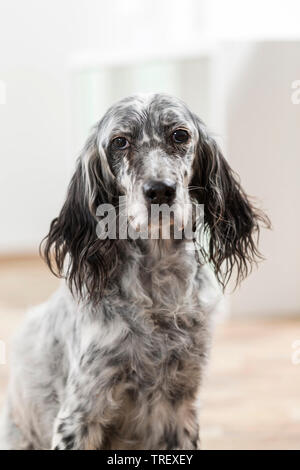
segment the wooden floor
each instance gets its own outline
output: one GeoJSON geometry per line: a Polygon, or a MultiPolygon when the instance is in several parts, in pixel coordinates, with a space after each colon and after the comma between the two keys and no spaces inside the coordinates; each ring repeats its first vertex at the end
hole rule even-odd
{"type": "MultiPolygon", "coordinates": [[[[293,351],[292,345],[295,340],[300,340],[300,320],[294,319],[229,319],[216,327],[210,363],[202,392],[201,434],[203,449],[300,449],[300,365],[293,365],[291,359],[293,351]]],[[[7,342],[21,320],[25,308],[46,299],[58,284],[39,260],[25,257],[24,259],[12,259],[2,260],[0,264],[0,340],[7,342]]],[[[8,378],[8,364],[0,366],[0,407],[3,401],[4,393],[8,378]]],[[[7,361],[9,364],[9,353],[7,352],[7,361]]]]}

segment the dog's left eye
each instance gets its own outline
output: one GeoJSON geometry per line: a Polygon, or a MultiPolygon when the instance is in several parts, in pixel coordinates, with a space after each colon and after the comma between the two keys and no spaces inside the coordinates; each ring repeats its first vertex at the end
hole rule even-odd
{"type": "Polygon", "coordinates": [[[129,147],[129,143],[127,139],[124,137],[118,137],[112,140],[112,146],[116,149],[122,150],[127,148],[129,147]]]}
{"type": "Polygon", "coordinates": [[[188,132],[182,129],[179,129],[172,133],[172,138],[175,143],[184,143],[188,141],[189,137],[189,136],[188,132]]]}

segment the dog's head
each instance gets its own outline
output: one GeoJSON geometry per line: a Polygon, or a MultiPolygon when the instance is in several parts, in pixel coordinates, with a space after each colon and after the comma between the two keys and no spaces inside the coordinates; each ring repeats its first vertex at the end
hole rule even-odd
{"type": "Polygon", "coordinates": [[[197,124],[187,107],[180,100],[164,95],[151,95],[149,96],[137,96],[125,99],[110,109],[104,119],[105,132],[99,133],[99,145],[104,159],[107,163],[112,178],[118,187],[120,192],[126,194],[128,217],[131,225],[137,230],[142,230],[155,222],[150,216],[150,209],[153,204],[172,206],[172,215],[177,221],[178,225],[183,225],[189,215],[188,210],[190,199],[189,183],[192,177],[194,156],[198,140],[197,124]]]}
{"type": "Polygon", "coordinates": [[[94,129],[77,164],[76,170],[70,184],[66,201],[58,218],[53,221],[45,243],[44,253],[49,266],[53,269],[52,247],[54,247],[54,258],[58,273],[62,275],[64,262],[67,255],[69,260],[66,275],[71,285],[82,294],[84,289],[91,299],[100,298],[108,276],[116,261],[117,249],[113,240],[100,240],[96,233],[97,209],[101,204],[108,203],[119,209],[118,197],[125,194],[127,202],[128,221],[137,231],[149,225],[150,208],[155,204],[172,205],[172,222],[183,227],[191,214],[191,202],[204,204],[204,225],[201,229],[208,234],[208,245],[200,247],[204,259],[212,264],[219,279],[225,284],[236,265],[238,279],[243,278],[251,265],[259,255],[256,242],[260,222],[269,223],[265,215],[253,207],[214,140],[209,135],[204,125],[197,116],[193,114],[181,100],[164,94],[147,95],[137,95],[123,99],[111,107],[94,129]]]}

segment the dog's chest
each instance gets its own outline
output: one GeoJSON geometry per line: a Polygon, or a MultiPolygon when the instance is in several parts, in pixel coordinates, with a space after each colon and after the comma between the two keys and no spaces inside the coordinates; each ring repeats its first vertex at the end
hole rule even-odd
{"type": "MultiPolygon", "coordinates": [[[[137,439],[136,430],[137,422],[140,430],[139,439],[146,439],[147,431],[146,424],[154,429],[158,421],[168,423],[170,414],[175,410],[194,400],[196,396],[201,376],[201,370],[207,347],[206,319],[199,302],[197,294],[197,285],[192,274],[187,275],[182,268],[179,276],[177,269],[167,270],[161,269],[152,274],[150,283],[144,283],[145,279],[138,276],[134,277],[132,272],[125,280],[126,295],[117,295],[113,292],[102,301],[102,322],[87,326],[87,335],[83,345],[87,358],[81,363],[88,368],[97,390],[105,384],[105,389],[110,389],[110,394],[118,411],[115,426],[120,434],[133,441],[137,439]]],[[[100,402],[93,410],[101,409],[101,393],[100,402]]]]}
{"type": "Polygon", "coordinates": [[[81,336],[83,363],[96,370],[90,374],[96,376],[101,371],[99,381],[106,380],[120,395],[120,400],[124,400],[124,394],[135,403],[139,397],[143,398],[161,394],[170,400],[174,400],[174,394],[184,394],[198,383],[199,367],[206,350],[206,320],[198,299],[198,288],[195,275],[196,269],[194,261],[187,257],[182,257],[177,253],[176,257],[160,261],[148,271],[141,274],[140,263],[132,263],[124,273],[118,290],[114,289],[103,299],[100,312],[95,323],[86,327],[87,333],[81,336]]]}
{"type": "Polygon", "coordinates": [[[122,435],[133,441],[138,438],[143,441],[147,438],[150,429],[155,430],[158,422],[162,428],[168,427],[169,420],[174,410],[178,410],[185,406],[196,398],[201,377],[201,369],[207,348],[206,341],[205,324],[200,312],[196,312],[192,307],[188,308],[186,303],[175,306],[173,311],[161,309],[159,303],[154,308],[144,307],[144,311],[138,310],[135,313],[133,304],[131,310],[134,320],[128,324],[127,332],[120,342],[119,347],[110,350],[109,367],[114,367],[114,373],[118,380],[114,382],[112,394],[119,409],[117,427],[122,435]],[[139,430],[138,437],[136,433],[137,426],[139,430]]]}
{"type": "Polygon", "coordinates": [[[175,353],[182,355],[198,343],[197,338],[203,326],[204,320],[199,301],[196,277],[197,266],[193,258],[186,257],[179,253],[177,257],[166,258],[156,263],[147,273],[137,269],[132,269],[125,278],[125,284],[127,291],[126,305],[122,313],[122,317],[127,323],[131,329],[136,349],[142,354],[149,354],[164,359],[175,353]]]}
{"type": "Polygon", "coordinates": [[[150,395],[155,391],[160,391],[171,397],[174,390],[184,392],[194,382],[190,378],[191,374],[197,378],[199,369],[200,357],[205,354],[205,319],[198,300],[195,286],[190,278],[186,282],[173,271],[167,276],[166,272],[159,271],[150,277],[155,281],[147,285],[139,284],[139,297],[136,296],[136,287],[132,286],[132,295],[122,299],[110,298],[109,307],[118,314],[118,320],[114,319],[112,326],[115,332],[119,329],[119,336],[115,337],[110,349],[110,364],[118,365],[121,379],[125,386],[126,390],[134,396],[141,391],[150,395]]]}
{"type": "Polygon", "coordinates": [[[129,365],[127,380],[132,380],[132,385],[137,387],[142,386],[142,389],[151,391],[158,390],[162,391],[171,397],[174,390],[183,390],[189,388],[190,384],[190,377],[191,373],[197,373],[199,364],[199,360],[205,349],[205,345],[203,340],[204,325],[188,312],[178,313],[169,316],[164,312],[157,311],[152,312],[151,321],[151,328],[142,335],[137,335],[132,342],[131,359],[129,365]]]}

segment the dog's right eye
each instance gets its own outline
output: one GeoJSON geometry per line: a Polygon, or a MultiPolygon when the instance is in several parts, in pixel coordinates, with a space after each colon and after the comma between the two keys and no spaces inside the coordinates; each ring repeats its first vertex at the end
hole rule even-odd
{"type": "Polygon", "coordinates": [[[112,147],[116,149],[122,150],[127,148],[129,147],[129,143],[127,139],[124,137],[118,137],[112,140],[112,147]]]}
{"type": "Polygon", "coordinates": [[[186,130],[182,129],[177,129],[174,133],[173,131],[172,137],[173,141],[178,144],[185,143],[189,140],[189,134],[186,130]]]}

